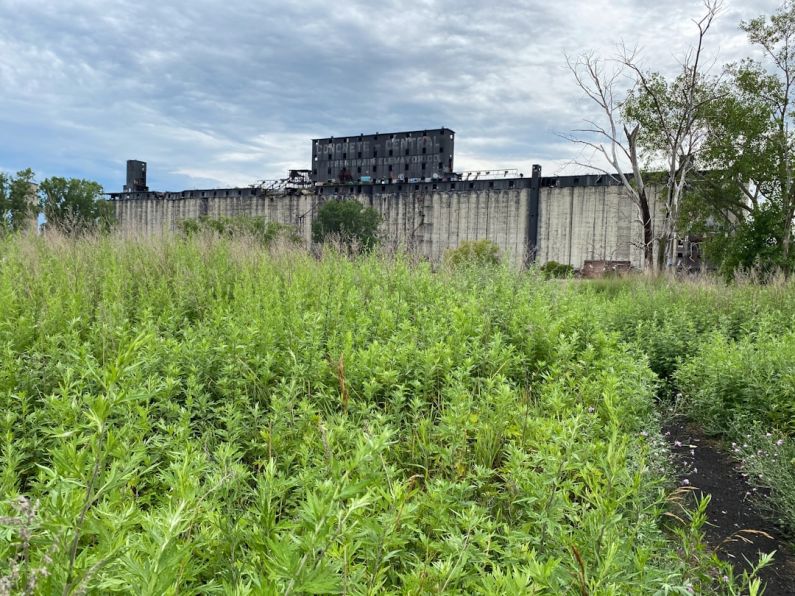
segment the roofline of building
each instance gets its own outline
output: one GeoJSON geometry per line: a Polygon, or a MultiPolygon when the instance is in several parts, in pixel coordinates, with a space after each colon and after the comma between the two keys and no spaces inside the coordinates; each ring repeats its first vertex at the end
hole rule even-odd
{"type": "Polygon", "coordinates": [[[392,131],[369,133],[367,134],[361,133],[353,135],[343,135],[326,137],[312,138],[312,142],[338,139],[358,139],[362,138],[386,135],[412,135],[416,133],[428,133],[434,131],[438,131],[442,133],[449,133],[456,134],[454,130],[446,127],[437,128],[432,128],[404,131],[392,131]]]}
{"type": "MultiPolygon", "coordinates": [[[[531,176],[509,178],[482,178],[470,180],[452,179],[442,179],[413,181],[405,180],[359,182],[343,183],[323,183],[303,188],[324,195],[328,189],[341,189],[343,194],[348,194],[358,188],[374,193],[379,186],[392,192],[398,189],[409,191],[413,189],[420,190],[446,190],[465,191],[470,189],[485,190],[490,186],[500,190],[528,188],[532,180],[531,176]]],[[[255,186],[182,190],[178,191],[135,191],[102,193],[111,200],[123,200],[127,197],[146,195],[150,198],[183,198],[233,198],[228,195],[218,197],[219,193],[246,191],[245,196],[273,196],[279,194],[255,186]],[[195,197],[196,193],[214,193],[205,197],[195,197]]],[[[540,177],[539,184],[540,188],[564,188],[575,187],[622,186],[616,175],[598,174],[581,174],[560,176],[540,177]]]]}

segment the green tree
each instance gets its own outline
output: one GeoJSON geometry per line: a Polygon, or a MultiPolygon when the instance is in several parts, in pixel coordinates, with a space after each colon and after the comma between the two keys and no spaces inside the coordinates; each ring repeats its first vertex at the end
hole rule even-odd
{"type": "Polygon", "coordinates": [[[18,172],[14,177],[0,172],[0,229],[13,231],[22,229],[36,216],[34,172],[29,168],[18,172]]]}
{"type": "MultiPolygon", "coordinates": [[[[740,194],[733,210],[739,246],[728,250],[732,255],[743,254],[743,258],[731,258],[727,260],[743,267],[750,262],[777,263],[786,269],[791,269],[792,226],[795,215],[795,184],[793,168],[795,161],[795,137],[792,130],[795,83],[795,3],[786,0],[775,14],[769,17],[763,16],[741,24],[751,43],[762,50],[762,61],[749,59],[726,67],[728,83],[723,88],[722,98],[709,109],[709,133],[706,144],[706,165],[722,172],[727,183],[731,183],[740,194]],[[747,252],[755,247],[761,250],[756,260],[747,252]],[[767,238],[759,243],[749,238],[767,238]]],[[[727,200],[717,195],[705,198],[713,205],[727,200]]]]}
{"type": "Polygon", "coordinates": [[[95,182],[81,179],[56,177],[51,177],[41,182],[39,187],[40,195],[40,205],[46,219],[46,227],[52,227],[68,234],[99,230],[106,231],[112,226],[113,220],[112,206],[102,200],[103,187],[95,182]]]}
{"type": "Polygon", "coordinates": [[[725,170],[708,170],[694,172],[682,198],[679,214],[678,230],[682,237],[700,242],[705,264],[721,268],[728,257],[728,252],[734,237],[750,216],[751,212],[744,194],[725,170]]]}
{"type": "Polygon", "coordinates": [[[319,208],[316,218],[312,225],[312,234],[314,242],[322,242],[330,237],[338,237],[345,243],[357,242],[365,249],[371,249],[377,241],[378,227],[381,222],[381,215],[371,207],[366,207],[354,200],[333,200],[325,203],[319,208]]]}
{"type": "Polygon", "coordinates": [[[760,281],[764,281],[779,271],[789,271],[792,267],[792,255],[786,257],[781,246],[782,240],[780,232],[781,213],[777,205],[765,203],[752,214],[736,224],[731,235],[716,234],[707,240],[706,248],[708,257],[719,256],[720,272],[727,280],[731,279],[736,271],[753,271],[760,281]]]}
{"type": "Polygon", "coordinates": [[[703,40],[711,20],[711,15],[699,25],[700,36],[693,60],[683,62],[682,69],[674,78],[667,78],[657,73],[647,73],[635,68],[637,84],[630,92],[623,106],[624,118],[636,124],[633,143],[644,155],[647,183],[659,178],[663,215],[661,229],[656,230],[658,269],[668,266],[676,266],[677,241],[684,236],[679,227],[681,211],[687,190],[695,178],[705,143],[709,106],[718,99],[720,91],[716,78],[708,76],[702,71],[701,57],[703,40]]]}

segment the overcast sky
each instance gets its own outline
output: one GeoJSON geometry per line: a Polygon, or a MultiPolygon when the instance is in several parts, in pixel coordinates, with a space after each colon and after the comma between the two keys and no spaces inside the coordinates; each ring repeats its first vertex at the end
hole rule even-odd
{"type": "MultiPolygon", "coordinates": [[[[288,168],[310,168],[311,138],[443,127],[456,130],[456,170],[514,167],[529,173],[531,163],[541,163],[546,176],[578,170],[567,162],[589,158],[558,136],[578,127],[591,106],[582,99],[565,65],[564,53],[575,55],[590,50],[613,56],[618,40],[640,47],[645,61],[659,70],[675,69],[676,59],[696,37],[692,19],[704,13],[700,0],[477,0],[366,1],[362,0],[225,0],[0,0],[0,170],[13,171],[32,166],[40,178],[55,175],[95,179],[109,192],[122,189],[127,158],[148,161],[150,188],[164,190],[250,184],[260,179],[284,177],[288,168]]],[[[763,0],[728,0],[707,41],[719,64],[751,53],[737,23],[775,10],[780,2],[763,0]]]]}

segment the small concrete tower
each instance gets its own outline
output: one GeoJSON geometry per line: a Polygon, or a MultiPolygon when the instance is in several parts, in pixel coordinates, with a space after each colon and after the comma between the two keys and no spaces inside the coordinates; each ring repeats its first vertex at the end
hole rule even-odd
{"type": "Polygon", "coordinates": [[[126,183],[124,187],[124,192],[146,192],[149,190],[146,184],[146,162],[135,160],[127,160],[127,168],[126,183]]]}

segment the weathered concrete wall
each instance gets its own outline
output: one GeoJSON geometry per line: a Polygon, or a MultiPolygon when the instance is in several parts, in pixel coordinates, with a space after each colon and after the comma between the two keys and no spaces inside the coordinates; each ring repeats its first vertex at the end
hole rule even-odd
{"type": "MultiPolygon", "coordinates": [[[[466,241],[488,239],[496,243],[513,264],[520,266],[524,261],[527,251],[527,212],[530,191],[526,189],[506,190],[452,191],[390,193],[374,194],[371,206],[381,214],[383,219],[382,233],[387,242],[406,245],[433,261],[439,261],[448,249],[456,247],[466,241]]],[[[356,195],[364,205],[370,205],[369,196],[356,195]]]]}
{"type": "MultiPolygon", "coordinates": [[[[489,239],[497,244],[516,267],[526,262],[529,245],[528,220],[532,189],[525,188],[380,192],[345,195],[377,210],[383,218],[381,230],[385,242],[395,245],[403,245],[434,261],[442,259],[445,251],[467,241],[489,239]]],[[[621,186],[584,186],[542,187],[539,197],[538,241],[535,260],[541,264],[553,260],[580,268],[586,260],[630,261],[634,267],[643,268],[642,231],[636,209],[621,186]]],[[[311,223],[319,206],[334,196],[321,196],[304,190],[291,193],[244,196],[194,197],[184,198],[173,192],[159,198],[135,198],[114,200],[116,215],[122,231],[135,234],[152,234],[176,231],[182,220],[206,215],[212,217],[243,215],[260,216],[270,221],[294,226],[308,243],[311,239],[311,223]]],[[[655,221],[659,223],[662,209],[654,208],[655,221]]]]}
{"type": "MultiPolygon", "coordinates": [[[[491,239],[517,266],[522,263],[527,251],[527,209],[529,198],[527,189],[507,190],[453,191],[384,193],[351,195],[365,205],[372,207],[382,215],[381,233],[387,243],[406,246],[433,260],[441,260],[446,250],[468,240],[491,239]]],[[[308,243],[311,238],[311,223],[320,204],[333,198],[306,193],[248,197],[168,198],[144,198],[113,201],[119,226],[123,233],[139,235],[175,232],[181,221],[205,215],[211,217],[244,215],[265,217],[265,220],[294,226],[308,243]]]]}
{"type": "MultiPolygon", "coordinates": [[[[539,263],[554,261],[580,268],[586,260],[630,261],[633,267],[643,268],[643,232],[636,206],[632,202],[622,186],[571,186],[563,188],[549,187],[541,189],[539,200],[539,235],[537,257],[539,263]]],[[[656,188],[649,191],[652,199],[652,217],[655,230],[660,229],[663,211],[658,203],[656,188]]]]}
{"type": "Polygon", "coordinates": [[[289,195],[209,197],[205,198],[139,198],[113,201],[117,220],[122,234],[146,235],[176,232],[183,220],[207,216],[216,218],[224,216],[229,217],[244,215],[266,218],[266,220],[294,226],[307,242],[311,239],[311,218],[320,198],[313,194],[293,194],[289,195]]]}

